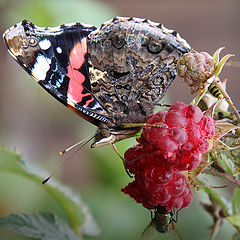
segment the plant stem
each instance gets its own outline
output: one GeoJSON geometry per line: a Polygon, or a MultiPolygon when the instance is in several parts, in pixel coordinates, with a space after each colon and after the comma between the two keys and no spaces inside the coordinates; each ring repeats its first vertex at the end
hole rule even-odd
{"type": "Polygon", "coordinates": [[[214,80],[215,83],[220,92],[222,93],[225,99],[228,103],[233,112],[236,117],[239,124],[240,124],[240,116],[237,109],[236,108],[233,103],[230,97],[226,91],[227,90],[224,90],[218,77],[217,76],[214,80]]]}

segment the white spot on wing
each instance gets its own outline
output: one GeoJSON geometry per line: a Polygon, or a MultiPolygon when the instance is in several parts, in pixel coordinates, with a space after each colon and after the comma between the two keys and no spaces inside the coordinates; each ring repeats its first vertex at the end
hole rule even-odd
{"type": "Polygon", "coordinates": [[[51,43],[49,40],[45,39],[41,41],[40,40],[39,44],[41,48],[41,49],[46,50],[47,50],[49,47],[50,49],[51,43]]]}
{"type": "Polygon", "coordinates": [[[175,30],[171,30],[167,28],[163,25],[162,26],[162,30],[167,33],[173,33],[174,31],[175,30]]]}
{"type": "Polygon", "coordinates": [[[60,55],[62,53],[62,49],[59,47],[57,47],[56,50],[60,55]]]}
{"type": "Polygon", "coordinates": [[[50,68],[50,66],[48,62],[44,56],[42,55],[38,55],[36,63],[34,64],[34,68],[32,70],[32,75],[39,81],[41,80],[45,80],[46,76],[46,74],[50,68]]]}
{"type": "Polygon", "coordinates": [[[94,25],[84,23],[80,23],[83,27],[90,28],[94,27],[94,25]]]}
{"type": "Polygon", "coordinates": [[[191,47],[187,42],[186,40],[181,37],[179,33],[177,33],[176,38],[183,44],[185,48],[190,49],[191,49],[191,47]]]}

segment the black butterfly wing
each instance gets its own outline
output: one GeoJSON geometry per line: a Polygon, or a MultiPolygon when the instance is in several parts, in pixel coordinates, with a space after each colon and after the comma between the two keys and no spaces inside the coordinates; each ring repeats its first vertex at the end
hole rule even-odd
{"type": "Polygon", "coordinates": [[[87,43],[86,39],[89,34],[97,28],[93,26],[77,23],[59,26],[51,28],[38,27],[25,20],[20,23],[10,28],[4,33],[3,37],[10,53],[17,62],[44,88],[53,96],[68,107],[84,118],[96,125],[100,122],[111,123],[111,119],[99,102],[92,93],[89,75],[89,68],[87,60],[87,43]]]}

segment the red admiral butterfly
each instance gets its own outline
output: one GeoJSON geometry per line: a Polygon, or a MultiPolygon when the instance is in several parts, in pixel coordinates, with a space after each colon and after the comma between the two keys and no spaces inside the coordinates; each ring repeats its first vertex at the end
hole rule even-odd
{"type": "Polygon", "coordinates": [[[44,88],[53,96],[76,113],[98,127],[93,147],[109,144],[135,135],[140,129],[140,125],[146,122],[148,117],[152,114],[153,108],[163,96],[165,92],[176,76],[177,72],[176,67],[178,60],[185,53],[192,49],[185,40],[181,38],[177,32],[167,29],[163,25],[146,19],[122,17],[116,17],[99,27],[78,23],[62,25],[57,27],[38,27],[25,20],[8,29],[3,36],[5,42],[13,58],[44,88]]]}

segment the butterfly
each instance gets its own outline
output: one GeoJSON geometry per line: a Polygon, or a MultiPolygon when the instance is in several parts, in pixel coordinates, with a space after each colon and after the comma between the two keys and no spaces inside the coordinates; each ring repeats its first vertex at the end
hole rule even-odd
{"type": "Polygon", "coordinates": [[[181,56],[191,50],[190,46],[177,32],[167,29],[161,24],[145,19],[130,17],[116,17],[104,23],[98,28],[91,25],[80,23],[66,24],[55,27],[39,27],[26,20],[19,23],[10,28],[3,34],[3,38],[11,55],[42,87],[63,104],[85,119],[98,127],[92,147],[96,147],[114,143],[123,139],[134,136],[152,113],[154,107],[164,95],[167,89],[176,77],[177,71],[177,63],[181,56]]]}

